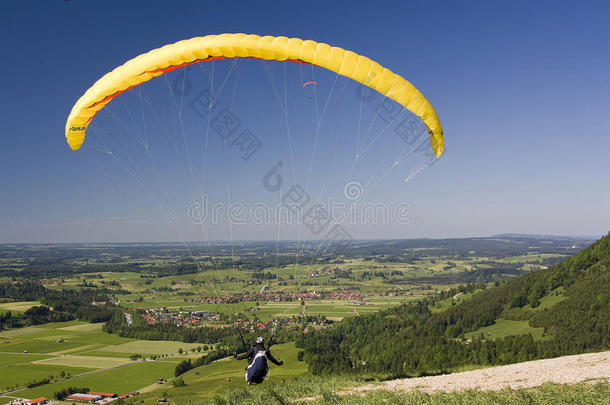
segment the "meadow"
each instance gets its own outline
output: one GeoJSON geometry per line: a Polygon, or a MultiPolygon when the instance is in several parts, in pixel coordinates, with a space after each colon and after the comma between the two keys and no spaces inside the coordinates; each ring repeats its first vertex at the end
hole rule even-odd
{"type": "Polygon", "coordinates": [[[70,386],[87,387],[92,391],[105,392],[112,392],[121,394],[140,390],[145,387],[156,384],[155,381],[159,378],[163,378],[167,379],[173,377],[175,367],[179,361],[173,361],[166,360],[162,361],[138,361],[124,366],[84,375],[75,378],[22,391],[17,394],[21,397],[33,398],[44,396],[48,398],[52,398],[54,392],[70,386]]]}
{"type": "Polygon", "coordinates": [[[37,301],[25,301],[23,302],[14,302],[0,303],[0,311],[8,311],[23,312],[35,305],[39,305],[41,303],[37,301]]]}
{"type": "Polygon", "coordinates": [[[513,320],[509,320],[498,318],[493,325],[480,328],[473,332],[466,333],[464,337],[471,339],[482,334],[487,339],[493,339],[502,338],[511,335],[531,334],[535,341],[544,338],[544,328],[535,328],[530,326],[528,320],[519,321],[513,320]]]}
{"type": "Polygon", "coordinates": [[[314,405],[332,404],[357,405],[385,404],[408,405],[449,405],[528,404],[579,405],[607,404],[610,390],[610,382],[570,384],[559,384],[547,383],[537,387],[513,389],[509,388],[496,391],[484,391],[472,389],[463,391],[430,393],[415,391],[405,393],[382,390],[370,391],[365,394],[337,395],[336,390],[341,387],[357,385],[358,382],[343,378],[332,378],[309,378],[290,381],[280,385],[268,386],[258,390],[247,388],[230,390],[208,401],[190,401],[185,403],[190,405],[217,404],[235,405],[240,404],[267,404],[272,405],[296,402],[314,405]],[[295,401],[306,397],[308,401],[295,401]]]}
{"type": "MultiPolygon", "coordinates": [[[[182,387],[173,387],[170,382],[160,386],[150,387],[137,401],[143,400],[147,403],[152,402],[159,397],[170,396],[175,403],[191,403],[195,401],[213,398],[216,394],[220,394],[227,390],[237,389],[245,386],[244,375],[245,360],[238,361],[228,357],[191,370],[181,376],[186,385],[182,387]]],[[[292,343],[273,345],[271,350],[274,357],[285,362],[281,367],[270,364],[270,370],[265,382],[260,385],[248,386],[250,390],[259,390],[268,385],[276,386],[284,383],[287,379],[309,375],[306,363],[297,360],[298,349],[292,343]]]]}
{"type": "Polygon", "coordinates": [[[175,366],[187,356],[187,351],[193,349],[199,345],[170,341],[141,341],[104,333],[101,329],[102,324],[93,324],[76,321],[71,321],[10,330],[0,331],[0,392],[7,396],[16,396],[28,398],[39,396],[51,397],[55,391],[68,386],[87,386],[93,390],[120,393],[134,391],[155,383],[157,377],[169,378],[173,376],[175,366]],[[28,383],[50,377],[57,382],[29,389],[23,389],[28,383]],[[154,355],[162,355],[163,359],[152,361],[133,361],[128,358],[135,354],[147,357],[154,355]],[[185,352],[182,356],[177,353],[182,348],[185,352]],[[6,393],[16,389],[22,389],[14,393],[6,393]]]}

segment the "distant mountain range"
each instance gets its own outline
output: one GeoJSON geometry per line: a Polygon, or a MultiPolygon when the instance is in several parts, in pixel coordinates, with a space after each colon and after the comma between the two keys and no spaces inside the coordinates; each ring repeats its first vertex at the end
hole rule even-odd
{"type": "Polygon", "coordinates": [[[570,236],[553,235],[545,234],[531,234],[509,233],[504,233],[495,235],[491,237],[514,238],[539,239],[559,239],[582,240],[593,241],[599,239],[602,235],[592,235],[570,236]]]}

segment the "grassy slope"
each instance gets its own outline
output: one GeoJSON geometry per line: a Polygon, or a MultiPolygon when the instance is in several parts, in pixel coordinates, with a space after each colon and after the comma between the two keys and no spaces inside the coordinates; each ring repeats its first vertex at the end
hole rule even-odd
{"type": "Polygon", "coordinates": [[[446,299],[438,301],[434,306],[430,305],[430,310],[433,312],[441,312],[448,309],[452,306],[466,301],[470,298],[483,290],[478,289],[470,293],[460,293],[446,299]]]}
{"type": "Polygon", "coordinates": [[[545,309],[549,309],[565,299],[567,298],[564,294],[565,288],[562,286],[550,292],[546,295],[540,299],[540,305],[534,308],[532,308],[530,304],[525,305],[523,308],[527,310],[541,311],[545,309]]]}
{"type": "MultiPolygon", "coordinates": [[[[545,384],[539,387],[526,389],[506,389],[499,391],[487,391],[469,390],[460,392],[427,394],[422,392],[400,393],[385,391],[371,391],[364,396],[354,395],[341,397],[333,393],[332,389],[318,390],[305,390],[301,387],[293,384],[286,384],[282,386],[268,387],[263,391],[238,390],[227,393],[221,398],[216,398],[215,404],[285,404],[291,399],[304,398],[303,391],[312,391],[318,397],[316,401],[300,402],[311,405],[328,404],[377,404],[432,405],[460,404],[477,405],[500,404],[551,404],[555,405],[570,404],[608,404],[608,395],[610,391],[610,383],[606,382],[593,385],[584,383],[575,385],[545,384]]],[[[190,404],[198,404],[204,402],[190,402],[190,404]]]]}
{"type": "MultiPolygon", "coordinates": [[[[143,399],[150,402],[160,396],[170,397],[176,403],[188,403],[188,401],[210,398],[229,389],[235,389],[245,386],[244,373],[245,361],[237,361],[231,358],[225,358],[194,369],[182,375],[187,386],[174,388],[171,383],[167,383],[153,391],[142,395],[138,400],[143,399]],[[225,381],[228,377],[232,381],[225,381]]],[[[277,366],[270,364],[271,369],[268,376],[268,380],[262,385],[248,387],[248,389],[255,391],[263,388],[267,385],[273,385],[281,382],[283,384],[286,379],[308,374],[306,363],[297,361],[298,350],[293,343],[279,344],[272,347],[272,352],[275,357],[284,361],[284,366],[277,366]]]]}
{"type": "MultiPolygon", "coordinates": [[[[493,325],[480,328],[473,332],[465,333],[466,338],[471,338],[483,334],[488,339],[502,338],[511,335],[531,334],[535,340],[537,340],[545,338],[544,332],[544,328],[535,328],[529,325],[529,321],[525,320],[521,321],[498,318],[493,325]]],[[[532,309],[530,304],[526,305],[523,308],[527,310],[540,311],[551,308],[566,298],[563,294],[564,288],[560,287],[544,296],[540,300],[540,305],[532,309]]]]}
{"type": "Polygon", "coordinates": [[[534,328],[529,325],[528,321],[521,321],[507,320],[502,318],[498,318],[493,325],[481,328],[474,332],[466,333],[465,335],[468,339],[483,334],[485,338],[490,339],[502,338],[511,335],[531,334],[535,340],[538,339],[542,339],[544,334],[544,328],[534,328]]]}

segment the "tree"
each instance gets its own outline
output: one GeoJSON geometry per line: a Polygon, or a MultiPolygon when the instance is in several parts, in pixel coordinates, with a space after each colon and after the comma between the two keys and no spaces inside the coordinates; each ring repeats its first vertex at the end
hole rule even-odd
{"type": "Polygon", "coordinates": [[[185,360],[178,364],[175,369],[175,377],[177,377],[193,368],[193,365],[190,359],[189,360],[185,360]]]}

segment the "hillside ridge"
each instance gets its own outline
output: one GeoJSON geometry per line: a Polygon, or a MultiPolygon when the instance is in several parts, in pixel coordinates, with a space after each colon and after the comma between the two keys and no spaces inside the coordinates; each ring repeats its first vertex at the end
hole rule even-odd
{"type": "MultiPolygon", "coordinates": [[[[315,374],[326,374],[334,372],[361,373],[385,373],[395,377],[405,377],[449,371],[467,365],[493,366],[588,352],[607,350],[610,343],[610,294],[607,287],[610,283],[610,234],[575,255],[555,266],[502,282],[496,282],[495,286],[471,285],[461,292],[474,292],[477,287],[484,290],[464,301],[439,312],[430,312],[430,306],[436,303],[435,299],[429,299],[346,320],[335,326],[299,337],[296,345],[304,350],[304,359],[308,362],[310,371],[315,374]],[[514,333],[499,339],[478,333],[470,339],[465,339],[465,334],[492,325],[501,318],[522,322],[544,331],[540,336],[514,333]],[[552,298],[553,304],[547,308],[542,305],[545,297],[552,298]]],[[[447,291],[438,298],[449,298],[458,291],[447,291]]]]}

